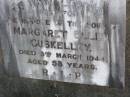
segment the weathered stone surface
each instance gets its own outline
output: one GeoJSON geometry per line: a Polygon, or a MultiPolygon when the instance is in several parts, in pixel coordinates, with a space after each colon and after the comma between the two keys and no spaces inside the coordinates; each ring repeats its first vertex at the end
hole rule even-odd
{"type": "Polygon", "coordinates": [[[130,97],[130,79],[129,74],[130,74],[129,70],[130,66],[129,63],[130,65],[130,52],[129,48],[130,38],[130,32],[129,34],[130,29],[129,27],[130,21],[129,16],[130,16],[129,12],[130,8],[130,1],[127,1],[127,35],[126,56],[126,87],[124,90],[114,89],[106,87],[100,87],[84,85],[72,84],[63,83],[48,81],[40,81],[29,79],[20,78],[16,78],[5,76],[0,76],[0,97],[130,97]]]}

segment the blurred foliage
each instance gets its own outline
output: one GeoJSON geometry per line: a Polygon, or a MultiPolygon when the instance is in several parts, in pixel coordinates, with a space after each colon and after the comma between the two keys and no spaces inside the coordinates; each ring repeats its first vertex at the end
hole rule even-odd
{"type": "Polygon", "coordinates": [[[10,78],[6,76],[1,76],[0,79],[0,97],[130,97],[130,90],[127,86],[126,88],[121,90],[119,89],[113,89],[109,87],[102,87],[90,86],[86,85],[72,84],[57,82],[48,81],[38,80],[27,79],[19,78],[10,78]]]}

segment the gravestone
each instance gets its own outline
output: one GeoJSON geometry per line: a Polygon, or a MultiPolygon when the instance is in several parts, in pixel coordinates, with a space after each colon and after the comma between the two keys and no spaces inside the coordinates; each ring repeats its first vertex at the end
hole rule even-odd
{"type": "MultiPolygon", "coordinates": [[[[125,24],[125,2],[122,0],[109,1],[105,0],[50,0],[1,0],[1,22],[0,26],[1,40],[1,45],[2,51],[1,55],[4,56],[2,64],[4,71],[9,77],[16,77],[11,80],[17,79],[14,84],[23,84],[23,86],[18,86],[16,90],[12,93],[17,95],[15,96],[22,97],[28,97],[40,95],[41,97],[47,95],[47,97],[58,97],[60,96],[67,97],[68,93],[70,93],[69,97],[80,96],[83,92],[85,88],[85,90],[90,87],[84,84],[104,86],[109,86],[123,88],[125,83],[124,81],[125,77],[125,24]],[[37,89],[39,90],[36,92],[32,92],[37,89]],[[25,79],[27,78],[32,78],[30,79],[25,79]],[[24,77],[24,79],[20,79],[24,77]],[[17,81],[20,80],[20,82],[17,81]]],[[[93,96],[92,92],[89,92],[88,95],[93,96]]],[[[81,96],[86,97],[87,94],[81,96]]]]}

